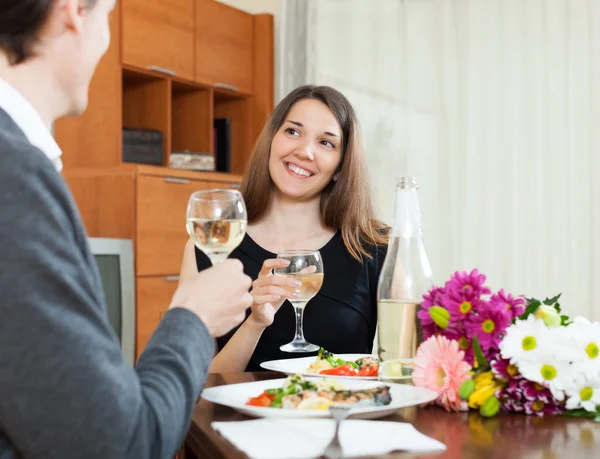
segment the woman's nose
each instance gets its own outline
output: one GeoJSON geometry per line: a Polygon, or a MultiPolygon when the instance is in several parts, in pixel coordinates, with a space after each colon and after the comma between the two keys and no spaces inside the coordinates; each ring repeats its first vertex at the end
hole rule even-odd
{"type": "Polygon", "coordinates": [[[310,142],[306,142],[301,145],[298,148],[296,152],[299,157],[305,159],[314,160],[314,152],[312,146],[310,142]]]}

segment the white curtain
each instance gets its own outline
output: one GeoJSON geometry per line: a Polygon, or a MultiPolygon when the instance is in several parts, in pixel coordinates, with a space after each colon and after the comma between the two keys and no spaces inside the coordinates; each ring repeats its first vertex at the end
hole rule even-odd
{"type": "Polygon", "coordinates": [[[306,10],[292,19],[302,30],[306,52],[292,85],[281,84],[281,95],[304,82],[333,85],[353,102],[362,124],[372,181],[383,218],[391,223],[395,180],[402,175],[416,175],[420,182],[425,242],[438,284],[444,282],[453,271],[477,268],[487,275],[490,287],[540,297],[563,292],[562,305],[567,312],[600,320],[600,303],[594,293],[600,282],[600,186],[597,179],[600,167],[600,0],[370,0],[283,0],[283,4],[303,2],[306,10]]]}

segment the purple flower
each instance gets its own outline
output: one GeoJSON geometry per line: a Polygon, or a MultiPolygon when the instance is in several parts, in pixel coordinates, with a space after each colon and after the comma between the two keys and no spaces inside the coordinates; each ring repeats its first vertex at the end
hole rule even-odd
{"type": "Polygon", "coordinates": [[[508,359],[502,359],[499,355],[491,361],[491,366],[492,370],[497,378],[505,380],[516,381],[523,379],[515,365],[512,365],[508,359]]]}
{"type": "Polygon", "coordinates": [[[433,319],[431,313],[431,309],[435,307],[440,307],[445,308],[444,303],[445,292],[444,288],[434,287],[423,296],[423,301],[421,304],[421,309],[418,311],[417,316],[419,318],[423,332],[424,338],[425,340],[434,335],[445,335],[445,329],[441,328],[433,319]]]}
{"type": "Polygon", "coordinates": [[[502,390],[506,396],[510,397],[514,400],[518,400],[520,401],[523,397],[523,391],[519,384],[517,380],[509,380],[508,385],[504,388],[502,390]]]}
{"type": "Polygon", "coordinates": [[[522,412],[524,411],[524,407],[521,403],[520,401],[516,401],[510,398],[506,398],[503,401],[501,397],[500,402],[502,411],[507,412],[522,412]]]}
{"type": "Polygon", "coordinates": [[[465,326],[471,338],[477,336],[479,344],[488,357],[491,350],[498,349],[498,346],[507,328],[511,323],[511,317],[506,309],[494,307],[488,303],[482,303],[478,309],[476,314],[470,314],[466,319],[465,326]]]}
{"type": "Polygon", "coordinates": [[[522,391],[524,398],[528,401],[533,401],[538,400],[542,402],[547,404],[552,403],[556,404],[557,403],[549,389],[546,387],[537,383],[524,379],[519,380],[519,385],[522,391]]]}
{"type": "Polygon", "coordinates": [[[524,412],[529,415],[535,415],[539,416],[559,414],[564,411],[563,404],[555,398],[547,387],[527,380],[518,375],[519,380],[512,376],[513,371],[507,361],[501,361],[499,360],[492,363],[493,372],[497,375],[509,376],[507,385],[498,392],[498,396],[501,408],[504,412],[524,412]]]}
{"type": "Polygon", "coordinates": [[[524,410],[525,414],[530,415],[544,416],[547,415],[554,415],[562,413],[564,411],[562,407],[557,403],[545,403],[540,400],[535,400],[533,401],[528,401],[524,403],[524,410]]]}
{"type": "Polygon", "coordinates": [[[505,293],[502,288],[498,293],[493,295],[490,299],[490,303],[495,306],[506,309],[510,314],[513,319],[523,314],[525,310],[525,300],[521,297],[514,297],[509,293],[505,293]]]}
{"type": "Polygon", "coordinates": [[[450,315],[452,323],[461,323],[468,317],[473,314],[480,306],[482,302],[478,297],[470,297],[452,292],[447,295],[445,299],[446,301],[446,307],[450,315]]]}
{"type": "Polygon", "coordinates": [[[445,334],[449,339],[457,340],[460,350],[464,351],[464,360],[472,366],[473,366],[474,362],[474,353],[472,345],[472,339],[468,335],[467,331],[463,324],[459,324],[454,328],[447,330],[445,334]]]}
{"type": "Polygon", "coordinates": [[[474,269],[471,273],[461,272],[455,272],[451,278],[446,284],[446,290],[456,293],[460,293],[466,298],[479,297],[484,294],[490,294],[491,292],[489,288],[483,285],[486,279],[485,275],[479,273],[477,269],[474,269]]]}

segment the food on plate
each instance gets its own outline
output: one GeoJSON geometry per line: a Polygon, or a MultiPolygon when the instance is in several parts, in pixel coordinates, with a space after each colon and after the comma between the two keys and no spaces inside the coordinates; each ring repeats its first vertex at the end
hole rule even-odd
{"type": "Polygon", "coordinates": [[[362,408],[389,405],[391,401],[391,395],[389,391],[389,386],[380,386],[368,389],[352,390],[347,390],[343,384],[333,379],[323,379],[315,381],[307,381],[300,375],[288,377],[280,388],[267,389],[261,394],[248,400],[247,405],[262,407],[310,410],[326,410],[332,405],[344,405],[354,408],[362,408]]]}
{"type": "Polygon", "coordinates": [[[376,357],[366,357],[350,361],[346,361],[321,347],[318,352],[316,361],[311,364],[307,370],[308,373],[336,376],[377,376],[379,369],[378,361],[376,357]]]}

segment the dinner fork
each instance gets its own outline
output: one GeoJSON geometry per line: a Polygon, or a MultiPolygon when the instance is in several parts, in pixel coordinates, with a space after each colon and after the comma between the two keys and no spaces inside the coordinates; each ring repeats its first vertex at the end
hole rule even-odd
{"type": "Polygon", "coordinates": [[[329,410],[336,423],[334,436],[325,450],[323,454],[326,458],[333,459],[343,458],[343,451],[342,446],[339,440],[339,431],[341,423],[350,413],[352,407],[341,405],[331,405],[329,410]]]}

